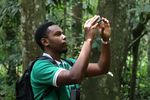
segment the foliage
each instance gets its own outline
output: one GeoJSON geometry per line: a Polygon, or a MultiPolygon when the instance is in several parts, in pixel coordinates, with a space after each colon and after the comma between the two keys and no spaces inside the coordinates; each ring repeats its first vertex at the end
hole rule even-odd
{"type": "MultiPolygon", "coordinates": [[[[138,64],[138,69],[136,75],[137,75],[136,84],[135,94],[136,100],[148,100],[150,99],[149,94],[150,96],[150,90],[149,85],[150,79],[147,73],[148,72],[147,67],[149,67],[148,64],[147,52],[148,52],[146,43],[148,43],[148,41],[146,37],[148,37],[146,34],[141,40],[139,48],[139,54],[138,52],[139,57],[138,64]]],[[[131,18],[130,20],[133,25],[132,27],[130,24],[131,31],[138,23],[142,23],[146,20],[143,20],[147,17],[149,17],[150,20],[149,14],[150,16],[150,8],[149,1],[147,0],[141,0],[137,2],[136,3],[135,8],[131,8],[128,13],[129,18],[131,18]],[[135,17],[131,17],[133,16],[133,12],[135,17]]],[[[122,99],[124,100],[128,100],[129,98],[130,92],[129,92],[131,87],[130,87],[132,71],[131,72],[133,66],[132,65],[133,58],[132,53],[130,50],[128,53],[126,64],[123,68],[122,80],[121,85],[122,99]]],[[[149,31],[150,27],[149,26],[150,22],[148,22],[144,31],[150,32],[149,31]]]]}
{"type": "MultiPolygon", "coordinates": [[[[7,74],[8,71],[10,66],[12,67],[12,66],[19,69],[15,74],[20,73],[20,69],[22,61],[22,36],[20,30],[20,16],[21,18],[20,11],[20,4],[18,0],[1,0],[0,3],[0,57],[0,84],[1,82],[0,91],[0,99],[3,98],[6,100],[14,100],[14,84],[8,85],[7,80],[8,75],[7,74]]],[[[86,20],[95,14],[96,14],[96,11],[98,0],[66,0],[65,1],[59,0],[46,0],[45,4],[47,12],[46,13],[46,20],[51,21],[53,21],[57,23],[64,29],[66,33],[65,34],[67,37],[69,45],[68,48],[68,53],[67,57],[73,57],[77,58],[84,40],[84,32],[80,33],[79,36],[75,37],[73,35],[72,27],[73,19],[72,8],[76,3],[81,2],[82,2],[83,19],[80,18],[80,19],[83,25],[85,21],[86,20]],[[80,45],[79,46],[75,45],[77,37],[80,43],[80,45]],[[64,10],[67,10],[66,15],[64,15],[64,10]],[[66,1],[66,5],[63,3],[66,1]],[[63,24],[66,23],[66,25],[63,24]]],[[[148,60],[147,55],[147,51],[145,43],[147,42],[146,38],[142,38],[140,45],[139,57],[139,62],[137,76],[136,96],[136,100],[146,100],[150,99],[150,79],[146,73],[147,73],[148,60]]],[[[121,85],[122,100],[129,100],[130,78],[132,73],[131,68],[135,66],[132,66],[132,54],[130,50],[128,53],[126,64],[123,68],[123,71],[121,85]]],[[[130,19],[126,20],[130,20],[133,25],[133,27],[129,25],[130,28],[133,28],[138,23],[140,19],[139,17],[141,13],[149,14],[150,12],[150,6],[148,0],[137,0],[135,8],[132,8],[127,12],[130,19]],[[133,18],[131,13],[135,13],[135,15],[133,18]]],[[[95,49],[100,49],[99,45],[100,43],[100,38],[97,38],[94,42],[92,47],[95,49]]],[[[147,25],[146,31],[150,32],[150,27],[147,25]]]]}
{"type": "Polygon", "coordinates": [[[8,62],[12,61],[13,63],[11,64],[15,64],[18,63],[20,58],[19,56],[20,51],[19,50],[21,49],[18,49],[19,45],[18,47],[20,40],[19,42],[19,38],[17,34],[20,34],[19,31],[20,20],[19,20],[20,18],[19,5],[16,0],[13,1],[13,0],[7,3],[7,1],[3,3],[5,4],[1,6],[2,9],[0,11],[0,21],[1,25],[0,30],[1,34],[0,35],[0,44],[1,48],[0,53],[3,55],[0,55],[0,58],[2,62],[0,62],[1,63],[5,65],[9,63],[8,62]],[[19,59],[16,59],[17,58],[19,59]]]}
{"type": "Polygon", "coordinates": [[[1,69],[0,74],[0,85],[1,83],[0,88],[0,100],[15,100],[15,95],[14,97],[15,89],[15,83],[14,85],[15,81],[14,80],[13,84],[9,85],[7,84],[6,75],[6,69],[1,66],[0,67],[0,71],[1,69]]]}
{"type": "Polygon", "coordinates": [[[14,99],[14,95],[15,91],[14,85],[13,83],[15,82],[17,75],[16,77],[16,72],[15,70],[18,65],[20,65],[21,61],[21,47],[20,42],[21,44],[20,37],[20,31],[19,27],[20,23],[20,8],[19,4],[17,0],[3,0],[1,1],[0,2],[0,38],[0,62],[1,72],[3,68],[5,70],[5,74],[1,75],[0,80],[1,78],[1,85],[0,89],[1,97],[6,100],[12,100],[14,99]]]}

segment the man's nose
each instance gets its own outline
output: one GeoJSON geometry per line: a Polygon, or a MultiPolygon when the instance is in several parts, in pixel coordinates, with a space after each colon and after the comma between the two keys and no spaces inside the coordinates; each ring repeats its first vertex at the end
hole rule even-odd
{"type": "Polygon", "coordinates": [[[63,34],[62,33],[63,40],[66,40],[66,36],[63,34]]]}

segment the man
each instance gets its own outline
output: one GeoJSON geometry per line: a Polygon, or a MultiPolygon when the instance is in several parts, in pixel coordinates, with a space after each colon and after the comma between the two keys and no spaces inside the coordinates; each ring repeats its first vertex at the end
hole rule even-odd
{"type": "Polygon", "coordinates": [[[32,88],[34,95],[35,100],[40,100],[44,92],[49,86],[54,86],[58,88],[54,89],[48,93],[49,94],[44,97],[44,100],[70,100],[70,93],[73,88],[79,88],[78,83],[79,85],[83,78],[93,76],[99,75],[107,73],[110,65],[110,43],[109,45],[110,39],[111,30],[110,28],[109,21],[103,17],[101,22],[97,23],[98,19],[99,20],[100,16],[96,15],[95,16],[86,21],[85,26],[84,24],[85,34],[85,40],[81,49],[81,51],[77,59],[76,60],[72,59],[67,59],[74,63],[72,67],[67,61],[61,59],[61,54],[67,52],[67,48],[66,37],[63,33],[63,30],[57,25],[51,22],[41,25],[37,30],[35,34],[35,39],[37,43],[41,48],[44,51],[43,56],[46,56],[52,59],[57,63],[55,64],[54,64],[48,60],[40,60],[36,61],[33,67],[31,74],[31,82],[32,88]],[[98,29],[101,34],[102,45],[101,54],[98,63],[89,63],[89,58],[93,41],[95,34],[94,29],[98,29]]]}

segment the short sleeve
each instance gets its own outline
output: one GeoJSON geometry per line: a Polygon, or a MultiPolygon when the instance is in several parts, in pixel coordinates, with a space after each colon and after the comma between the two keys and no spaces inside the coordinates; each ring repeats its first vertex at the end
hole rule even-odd
{"type": "Polygon", "coordinates": [[[57,86],[56,82],[57,78],[57,77],[62,70],[66,70],[62,68],[60,68],[57,66],[51,63],[50,61],[46,60],[39,60],[34,64],[31,74],[31,78],[33,82],[42,84],[49,85],[57,86]]]}

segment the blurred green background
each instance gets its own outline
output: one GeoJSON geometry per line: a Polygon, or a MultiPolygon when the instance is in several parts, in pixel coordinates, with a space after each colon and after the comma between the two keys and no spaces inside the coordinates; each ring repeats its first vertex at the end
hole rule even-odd
{"type": "MultiPolygon", "coordinates": [[[[77,58],[83,43],[84,39],[84,33],[83,26],[85,21],[96,14],[107,18],[110,22],[112,28],[111,45],[111,66],[110,71],[108,74],[96,77],[87,78],[82,82],[81,87],[81,100],[150,100],[150,0],[0,0],[0,100],[15,100],[15,84],[16,80],[20,77],[28,64],[31,61],[36,57],[41,54],[41,50],[37,46],[34,41],[34,33],[37,26],[42,23],[46,21],[53,21],[61,26],[62,30],[63,29],[68,41],[68,51],[67,55],[63,55],[63,57],[70,57],[77,58]]],[[[90,61],[92,62],[96,62],[100,53],[101,43],[99,34],[97,34],[97,37],[94,42],[92,47],[92,51],[90,61]]]]}

